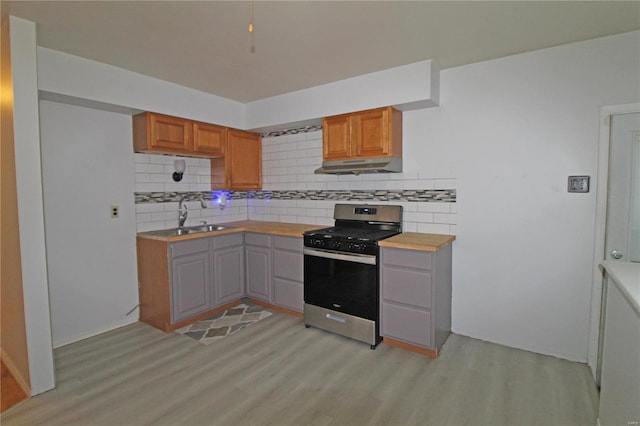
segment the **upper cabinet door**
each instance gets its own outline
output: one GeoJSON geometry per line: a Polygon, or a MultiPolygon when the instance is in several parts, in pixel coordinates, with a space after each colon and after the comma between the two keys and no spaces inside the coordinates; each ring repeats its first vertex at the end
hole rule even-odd
{"type": "Polygon", "coordinates": [[[323,120],[323,160],[332,160],[349,158],[351,155],[351,137],[350,120],[348,114],[328,117],[323,120]]]}
{"type": "Polygon", "coordinates": [[[167,154],[189,154],[192,150],[193,127],[191,121],[185,119],[153,113],[148,112],[139,114],[133,116],[133,143],[135,152],[147,152],[167,154]]]}
{"type": "Polygon", "coordinates": [[[261,168],[262,164],[261,155],[261,138],[260,134],[253,133],[229,128],[228,133],[227,145],[225,157],[225,165],[227,169],[227,189],[239,190],[246,189],[261,189],[261,168]]]}
{"type": "Polygon", "coordinates": [[[394,156],[400,157],[402,153],[402,112],[391,107],[375,109],[323,118],[323,160],[339,160],[343,159],[394,156]]]}
{"type": "Polygon", "coordinates": [[[149,114],[149,144],[151,149],[165,150],[171,152],[182,153],[192,151],[192,122],[180,118],[156,114],[149,114]]]}
{"type": "Polygon", "coordinates": [[[223,156],[226,139],[226,128],[224,127],[198,122],[193,122],[193,132],[194,152],[210,156],[223,156]]]}
{"type": "Polygon", "coordinates": [[[353,150],[353,154],[357,157],[389,156],[390,152],[390,127],[388,117],[390,112],[386,109],[378,109],[361,113],[353,114],[351,118],[352,122],[352,139],[354,143],[353,150]]]}

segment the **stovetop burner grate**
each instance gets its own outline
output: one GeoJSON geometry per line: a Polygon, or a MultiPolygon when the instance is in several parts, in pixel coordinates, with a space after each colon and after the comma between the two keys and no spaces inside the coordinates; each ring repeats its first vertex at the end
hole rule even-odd
{"type": "Polygon", "coordinates": [[[304,246],[310,248],[329,250],[354,253],[376,255],[378,251],[378,241],[388,238],[401,233],[401,218],[402,208],[397,206],[347,205],[341,204],[336,204],[334,212],[335,221],[334,226],[304,232],[304,246]]]}
{"type": "Polygon", "coordinates": [[[358,228],[336,227],[327,228],[310,231],[306,235],[323,238],[339,238],[347,240],[354,240],[366,242],[373,242],[381,240],[397,234],[399,232],[395,230],[388,230],[366,229],[358,228]]]}

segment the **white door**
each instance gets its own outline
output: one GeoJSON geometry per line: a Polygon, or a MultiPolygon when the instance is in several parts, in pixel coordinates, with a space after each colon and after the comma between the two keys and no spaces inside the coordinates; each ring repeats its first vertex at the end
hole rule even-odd
{"type": "Polygon", "coordinates": [[[629,262],[640,262],[640,112],[630,114],[611,115],[611,124],[608,189],[605,254],[605,259],[616,259],[629,262]]]}

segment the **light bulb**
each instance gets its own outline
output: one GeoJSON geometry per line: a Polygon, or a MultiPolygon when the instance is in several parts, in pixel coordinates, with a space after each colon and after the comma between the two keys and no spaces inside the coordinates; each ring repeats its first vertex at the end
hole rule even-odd
{"type": "Polygon", "coordinates": [[[184,173],[186,169],[186,161],[183,159],[178,159],[174,160],[174,170],[175,170],[172,176],[173,180],[177,182],[181,181],[184,173]]]}

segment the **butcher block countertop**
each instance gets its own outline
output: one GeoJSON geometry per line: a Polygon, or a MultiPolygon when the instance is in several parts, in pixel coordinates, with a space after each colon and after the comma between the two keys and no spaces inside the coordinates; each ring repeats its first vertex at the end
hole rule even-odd
{"type": "Polygon", "coordinates": [[[452,235],[429,234],[423,233],[406,232],[390,238],[380,241],[379,246],[384,247],[397,248],[435,252],[441,249],[454,241],[456,237],[452,235]]]}
{"type": "MultiPolygon", "coordinates": [[[[141,232],[136,235],[141,238],[153,239],[170,242],[242,232],[252,232],[293,237],[302,237],[303,232],[310,230],[323,228],[327,226],[312,224],[299,224],[279,222],[257,221],[248,220],[244,221],[240,221],[221,223],[221,225],[229,226],[229,228],[224,230],[207,232],[203,232],[177,236],[166,236],[156,235],[150,232],[141,232]]],[[[439,250],[455,240],[455,236],[448,235],[430,234],[407,232],[384,240],[379,243],[380,246],[387,247],[399,248],[434,252],[439,250]]]]}
{"type": "Polygon", "coordinates": [[[256,221],[247,220],[245,221],[240,221],[220,223],[231,228],[225,230],[196,233],[178,236],[165,236],[155,235],[150,232],[139,232],[137,237],[166,241],[182,241],[197,238],[214,236],[240,232],[252,232],[294,237],[302,237],[303,232],[309,230],[322,228],[325,226],[314,224],[298,224],[278,222],[256,221]]]}

